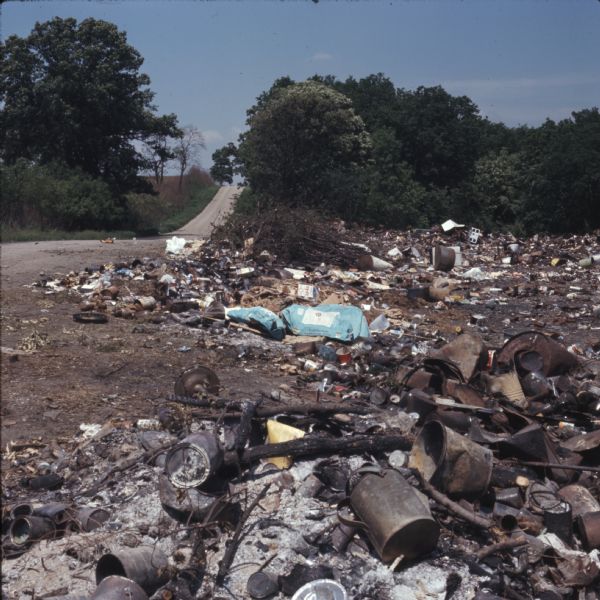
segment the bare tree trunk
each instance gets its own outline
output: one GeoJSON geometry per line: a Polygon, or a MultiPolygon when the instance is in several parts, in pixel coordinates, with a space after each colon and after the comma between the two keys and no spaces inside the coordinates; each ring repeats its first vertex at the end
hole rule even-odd
{"type": "Polygon", "coordinates": [[[181,161],[180,166],[180,171],[178,189],[180,193],[182,191],[183,175],[184,177],[185,168],[186,166],[184,161],[181,161]]]}

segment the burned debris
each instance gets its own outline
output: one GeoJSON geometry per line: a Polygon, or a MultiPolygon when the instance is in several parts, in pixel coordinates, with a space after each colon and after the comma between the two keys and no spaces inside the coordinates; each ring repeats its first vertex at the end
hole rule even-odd
{"type": "Polygon", "coordinates": [[[292,598],[297,599],[498,598],[597,599],[600,580],[600,380],[599,305],[596,236],[515,240],[452,224],[438,230],[398,234],[365,232],[360,241],[324,246],[320,229],[283,259],[267,226],[254,239],[198,241],[168,240],[166,256],[92,268],[35,283],[45,293],[65,292],[77,298],[76,320],[83,327],[102,327],[116,319],[129,327],[191,327],[199,343],[233,345],[240,360],[251,359],[251,348],[260,346],[272,367],[273,387],[232,400],[217,364],[192,364],[175,375],[155,414],[85,426],[76,437],[59,444],[25,443],[6,448],[3,488],[3,594],[8,598],[292,598]],[[296,383],[277,385],[280,372],[292,377],[296,383]]]}

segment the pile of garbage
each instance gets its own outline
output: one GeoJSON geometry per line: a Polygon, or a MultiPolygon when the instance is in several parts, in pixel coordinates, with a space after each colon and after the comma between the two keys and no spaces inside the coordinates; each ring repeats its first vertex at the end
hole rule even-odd
{"type": "Polygon", "coordinates": [[[597,599],[600,582],[600,380],[598,236],[518,239],[488,236],[448,221],[436,231],[372,234],[349,246],[358,258],[351,269],[329,264],[284,264],[266,249],[255,252],[251,238],[238,248],[224,242],[167,240],[167,259],[137,259],[126,264],[92,266],[86,271],[35,283],[47,293],[66,291],[81,298],[75,321],[100,324],[119,318],[192,327],[203,337],[242,336],[247,345],[253,336],[273,352],[273,369],[296,377],[296,385],[275,385],[258,396],[234,401],[224,395],[216,365],[192,365],[178,376],[157,412],[139,420],[115,419],[101,425],[87,425],[66,444],[17,444],[7,449],[10,468],[3,485],[3,594],[8,598],[31,596],[50,598],[288,598],[301,599],[491,598],[597,599]],[[564,340],[561,326],[578,339],[564,340]]]}

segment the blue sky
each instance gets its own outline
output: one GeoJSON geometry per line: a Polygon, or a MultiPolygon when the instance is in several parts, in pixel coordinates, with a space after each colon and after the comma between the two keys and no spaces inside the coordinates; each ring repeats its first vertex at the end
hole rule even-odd
{"type": "Polygon", "coordinates": [[[600,105],[600,0],[530,1],[526,0],[428,1],[339,1],[228,2],[214,1],[92,2],[8,2],[0,5],[2,36],[28,34],[36,21],[43,21],[55,16],[106,19],[127,32],[128,40],[145,58],[143,70],[150,76],[160,112],[176,112],[182,125],[194,124],[204,132],[207,143],[202,166],[209,166],[211,151],[233,140],[244,127],[245,111],[276,78],[286,74],[299,81],[313,74],[331,74],[343,79],[350,75],[357,78],[382,71],[399,87],[413,89],[420,85],[443,85],[451,94],[468,95],[491,120],[515,124],[539,125],[547,117],[558,119],[568,117],[571,111],[600,105]]]}

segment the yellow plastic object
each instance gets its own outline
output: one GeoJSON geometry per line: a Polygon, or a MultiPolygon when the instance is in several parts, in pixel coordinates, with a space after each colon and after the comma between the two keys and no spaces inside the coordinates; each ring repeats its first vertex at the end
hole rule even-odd
{"type": "MultiPolygon", "coordinates": [[[[271,444],[289,441],[302,438],[305,434],[305,432],[297,428],[279,422],[275,420],[267,420],[267,443],[271,444]]],[[[281,469],[287,469],[291,467],[293,461],[291,457],[286,456],[284,457],[272,457],[267,459],[267,461],[281,469]]]]}

